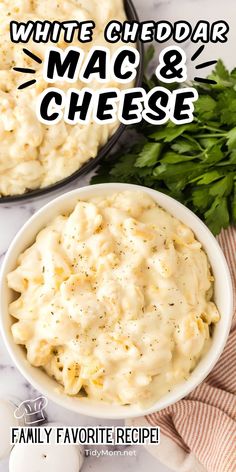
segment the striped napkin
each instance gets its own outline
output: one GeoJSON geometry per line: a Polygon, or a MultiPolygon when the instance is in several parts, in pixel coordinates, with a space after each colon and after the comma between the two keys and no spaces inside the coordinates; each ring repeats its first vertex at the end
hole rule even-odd
{"type": "MultiPolygon", "coordinates": [[[[166,409],[143,418],[128,421],[130,425],[143,425],[160,426],[161,432],[161,444],[157,446],[147,446],[148,451],[171,469],[180,472],[236,472],[236,315],[233,321],[231,333],[225,349],[215,368],[203,383],[184,399],[166,409]]],[[[236,230],[232,228],[222,232],[218,239],[224,252],[231,271],[234,289],[234,297],[236,293],[236,230]]]]}

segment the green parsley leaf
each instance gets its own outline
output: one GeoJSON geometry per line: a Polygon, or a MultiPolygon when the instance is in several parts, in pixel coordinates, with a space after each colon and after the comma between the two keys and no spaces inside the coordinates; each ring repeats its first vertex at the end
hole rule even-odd
{"type": "Polygon", "coordinates": [[[211,186],[209,190],[209,194],[213,196],[224,197],[222,196],[227,196],[232,192],[234,179],[233,174],[228,174],[220,180],[211,186]]]}
{"type": "Polygon", "coordinates": [[[207,95],[203,95],[201,96],[200,96],[195,105],[195,114],[202,120],[209,120],[214,119],[215,115],[215,111],[216,109],[217,103],[211,96],[207,95]]]}
{"type": "Polygon", "coordinates": [[[164,154],[162,160],[161,158],[161,163],[175,164],[177,163],[191,161],[198,158],[198,156],[196,156],[192,155],[192,156],[183,155],[173,152],[169,151],[164,154]]]}
{"type": "Polygon", "coordinates": [[[179,138],[179,139],[174,142],[171,146],[171,149],[176,152],[182,154],[193,152],[199,149],[199,146],[197,142],[193,142],[196,140],[187,141],[189,140],[179,138]]]}
{"type": "Polygon", "coordinates": [[[192,126],[191,124],[187,124],[185,125],[181,125],[173,127],[169,126],[168,128],[168,126],[164,129],[163,130],[159,129],[150,135],[149,137],[157,141],[161,140],[163,138],[164,142],[169,143],[182,134],[187,130],[191,130],[192,126]]]}
{"type": "Polygon", "coordinates": [[[205,217],[206,223],[213,233],[214,234],[219,234],[222,228],[227,228],[229,224],[230,220],[230,218],[228,208],[227,199],[226,197],[222,198],[221,197],[217,197],[214,201],[210,208],[204,215],[205,217]]]}
{"type": "Polygon", "coordinates": [[[209,194],[209,186],[207,186],[203,188],[195,188],[192,192],[192,202],[195,208],[201,212],[207,210],[205,209],[209,208],[213,201],[213,197],[209,194]]]}
{"type": "Polygon", "coordinates": [[[230,75],[224,64],[222,60],[219,60],[215,68],[215,76],[224,81],[228,81],[230,77],[230,75]]]}
{"type": "Polygon", "coordinates": [[[227,133],[227,145],[230,151],[231,150],[236,149],[236,127],[232,129],[227,133]]]}
{"type": "Polygon", "coordinates": [[[147,166],[152,166],[157,163],[158,160],[161,154],[162,148],[163,147],[161,143],[148,143],[146,144],[145,144],[142,150],[139,154],[139,156],[135,164],[136,167],[140,167],[141,168],[147,166]]]}

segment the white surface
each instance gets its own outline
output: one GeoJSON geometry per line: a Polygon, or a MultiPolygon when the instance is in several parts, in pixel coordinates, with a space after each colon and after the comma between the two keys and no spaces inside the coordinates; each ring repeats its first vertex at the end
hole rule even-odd
{"type": "Polygon", "coordinates": [[[1,327],[3,336],[15,364],[26,378],[30,382],[48,398],[67,408],[81,414],[91,415],[100,418],[112,418],[121,419],[142,416],[163,409],[179,400],[188,394],[202,382],[212,369],[223,351],[231,327],[233,307],[233,293],[230,275],[225,258],[216,240],[208,229],[197,216],[184,206],[170,197],[159,192],[134,185],[110,183],[106,184],[91,186],[74,190],[63,195],[49,203],[32,217],[19,232],[10,247],[3,264],[0,280],[0,293],[1,327]],[[137,406],[112,406],[82,398],[70,397],[57,390],[57,383],[41,370],[33,367],[26,360],[25,351],[14,343],[11,332],[12,319],[8,312],[9,303],[13,300],[13,291],[7,287],[7,274],[14,270],[20,255],[35,239],[39,231],[51,222],[55,217],[73,210],[78,200],[93,198],[98,196],[105,197],[116,192],[128,191],[145,191],[162,207],[192,229],[208,255],[215,280],[215,292],[214,297],[221,316],[219,323],[215,327],[211,346],[209,350],[194,370],[189,379],[173,388],[170,393],[161,399],[153,406],[143,411],[137,406]]]}
{"type": "Polygon", "coordinates": [[[18,426],[19,424],[14,415],[15,406],[11,403],[7,401],[2,401],[0,400],[0,439],[1,437],[0,444],[0,460],[5,458],[10,452],[11,450],[11,446],[9,442],[9,435],[10,427],[14,426],[18,426]]]}
{"type": "Polygon", "coordinates": [[[81,459],[79,447],[72,445],[68,447],[62,447],[59,445],[46,445],[24,444],[17,444],[11,451],[9,463],[9,472],[32,472],[33,470],[36,472],[50,472],[55,469],[58,472],[63,472],[67,470],[71,472],[79,472],[81,467],[81,459]]]}
{"type": "MultiPolygon", "coordinates": [[[[140,19],[158,20],[165,19],[175,21],[180,18],[195,23],[199,20],[208,18],[212,21],[224,19],[229,21],[231,28],[228,44],[215,46],[211,45],[206,46],[204,53],[201,57],[201,61],[222,57],[229,67],[234,67],[236,62],[234,53],[236,40],[236,21],[234,16],[235,6],[235,0],[208,0],[133,0],[139,12],[140,19]]],[[[91,456],[85,460],[83,472],[107,472],[111,470],[115,472],[131,472],[135,471],[144,472],[171,472],[162,465],[142,448],[143,447],[130,448],[137,456],[112,457],[106,456],[98,458],[91,456]]],[[[88,177],[82,181],[77,182],[58,192],[34,201],[15,205],[0,206],[0,222],[1,226],[0,245],[0,257],[2,258],[14,236],[20,228],[35,211],[57,195],[69,190],[85,184],[89,181],[88,177]]],[[[0,398],[17,395],[21,401],[30,398],[36,398],[37,394],[19,373],[10,360],[5,348],[0,341],[0,398]]],[[[99,421],[73,414],[49,401],[47,410],[49,419],[71,425],[81,425],[114,424],[118,422],[99,421]]],[[[8,472],[8,461],[0,461],[0,472],[8,472]]],[[[191,52],[197,50],[196,45],[189,44],[188,48],[191,52]]],[[[156,49],[160,51],[160,45],[156,49]]]]}

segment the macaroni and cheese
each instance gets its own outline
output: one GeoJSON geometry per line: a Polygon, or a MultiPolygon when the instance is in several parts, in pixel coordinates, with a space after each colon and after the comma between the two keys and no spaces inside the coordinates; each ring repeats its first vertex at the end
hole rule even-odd
{"type": "MultiPolygon", "coordinates": [[[[10,21],[24,22],[41,20],[56,21],[62,22],[67,20],[86,21],[94,20],[96,27],[93,32],[93,42],[81,43],[74,39],[70,46],[78,46],[88,53],[92,46],[106,46],[113,53],[120,47],[121,43],[111,44],[106,42],[104,38],[104,29],[110,20],[116,19],[122,22],[126,19],[123,0],[103,0],[102,4],[97,0],[49,0],[0,0],[0,103],[0,196],[22,194],[28,190],[47,186],[63,179],[77,171],[87,161],[96,156],[100,148],[103,147],[117,128],[119,123],[101,125],[92,120],[86,125],[81,124],[73,126],[62,121],[52,126],[47,126],[39,122],[36,115],[36,105],[39,95],[52,84],[45,83],[42,76],[42,66],[23,53],[24,44],[10,42],[10,21]],[[36,69],[35,75],[21,74],[13,70],[14,66],[36,69]],[[23,90],[18,90],[19,85],[32,79],[36,79],[36,84],[23,90]]],[[[27,44],[27,49],[43,59],[47,48],[51,45],[64,49],[69,46],[64,40],[64,34],[57,43],[36,43],[31,39],[27,44]]],[[[94,80],[88,85],[93,90],[113,87],[126,88],[130,85],[113,82],[101,83],[94,80]]],[[[80,90],[87,85],[79,81],[74,83],[60,82],[53,84],[64,91],[72,87],[80,90]]]]}
{"type": "Polygon", "coordinates": [[[15,342],[26,347],[28,361],[34,366],[43,368],[49,376],[54,377],[68,395],[75,396],[82,393],[92,399],[121,404],[143,404],[157,400],[190,375],[209,345],[212,325],[219,321],[219,313],[213,301],[213,280],[207,256],[191,230],[156,204],[145,192],[126,191],[119,193],[78,202],[71,214],[59,216],[37,235],[36,242],[20,256],[17,267],[8,277],[9,287],[21,295],[10,304],[10,314],[17,320],[11,328],[15,342]]]}

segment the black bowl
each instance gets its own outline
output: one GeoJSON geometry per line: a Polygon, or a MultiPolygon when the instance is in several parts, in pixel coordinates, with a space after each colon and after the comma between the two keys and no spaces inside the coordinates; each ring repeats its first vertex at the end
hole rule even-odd
{"type": "MultiPolygon", "coordinates": [[[[42,196],[52,191],[59,189],[68,184],[74,181],[89,172],[96,167],[99,162],[104,158],[113,147],[120,137],[124,131],[127,125],[121,124],[117,130],[108,141],[105,145],[98,153],[96,157],[89,160],[80,168],[75,172],[69,176],[49,186],[26,192],[24,194],[4,197],[0,197],[0,204],[3,204],[11,202],[16,202],[22,200],[30,199],[36,197],[42,196]]],[[[140,87],[142,83],[144,64],[144,50],[143,45],[139,40],[137,43],[137,48],[140,54],[140,64],[137,75],[135,85],[140,87]]],[[[124,0],[126,13],[128,20],[133,21],[139,21],[138,15],[134,6],[132,0],[124,0]]]]}

